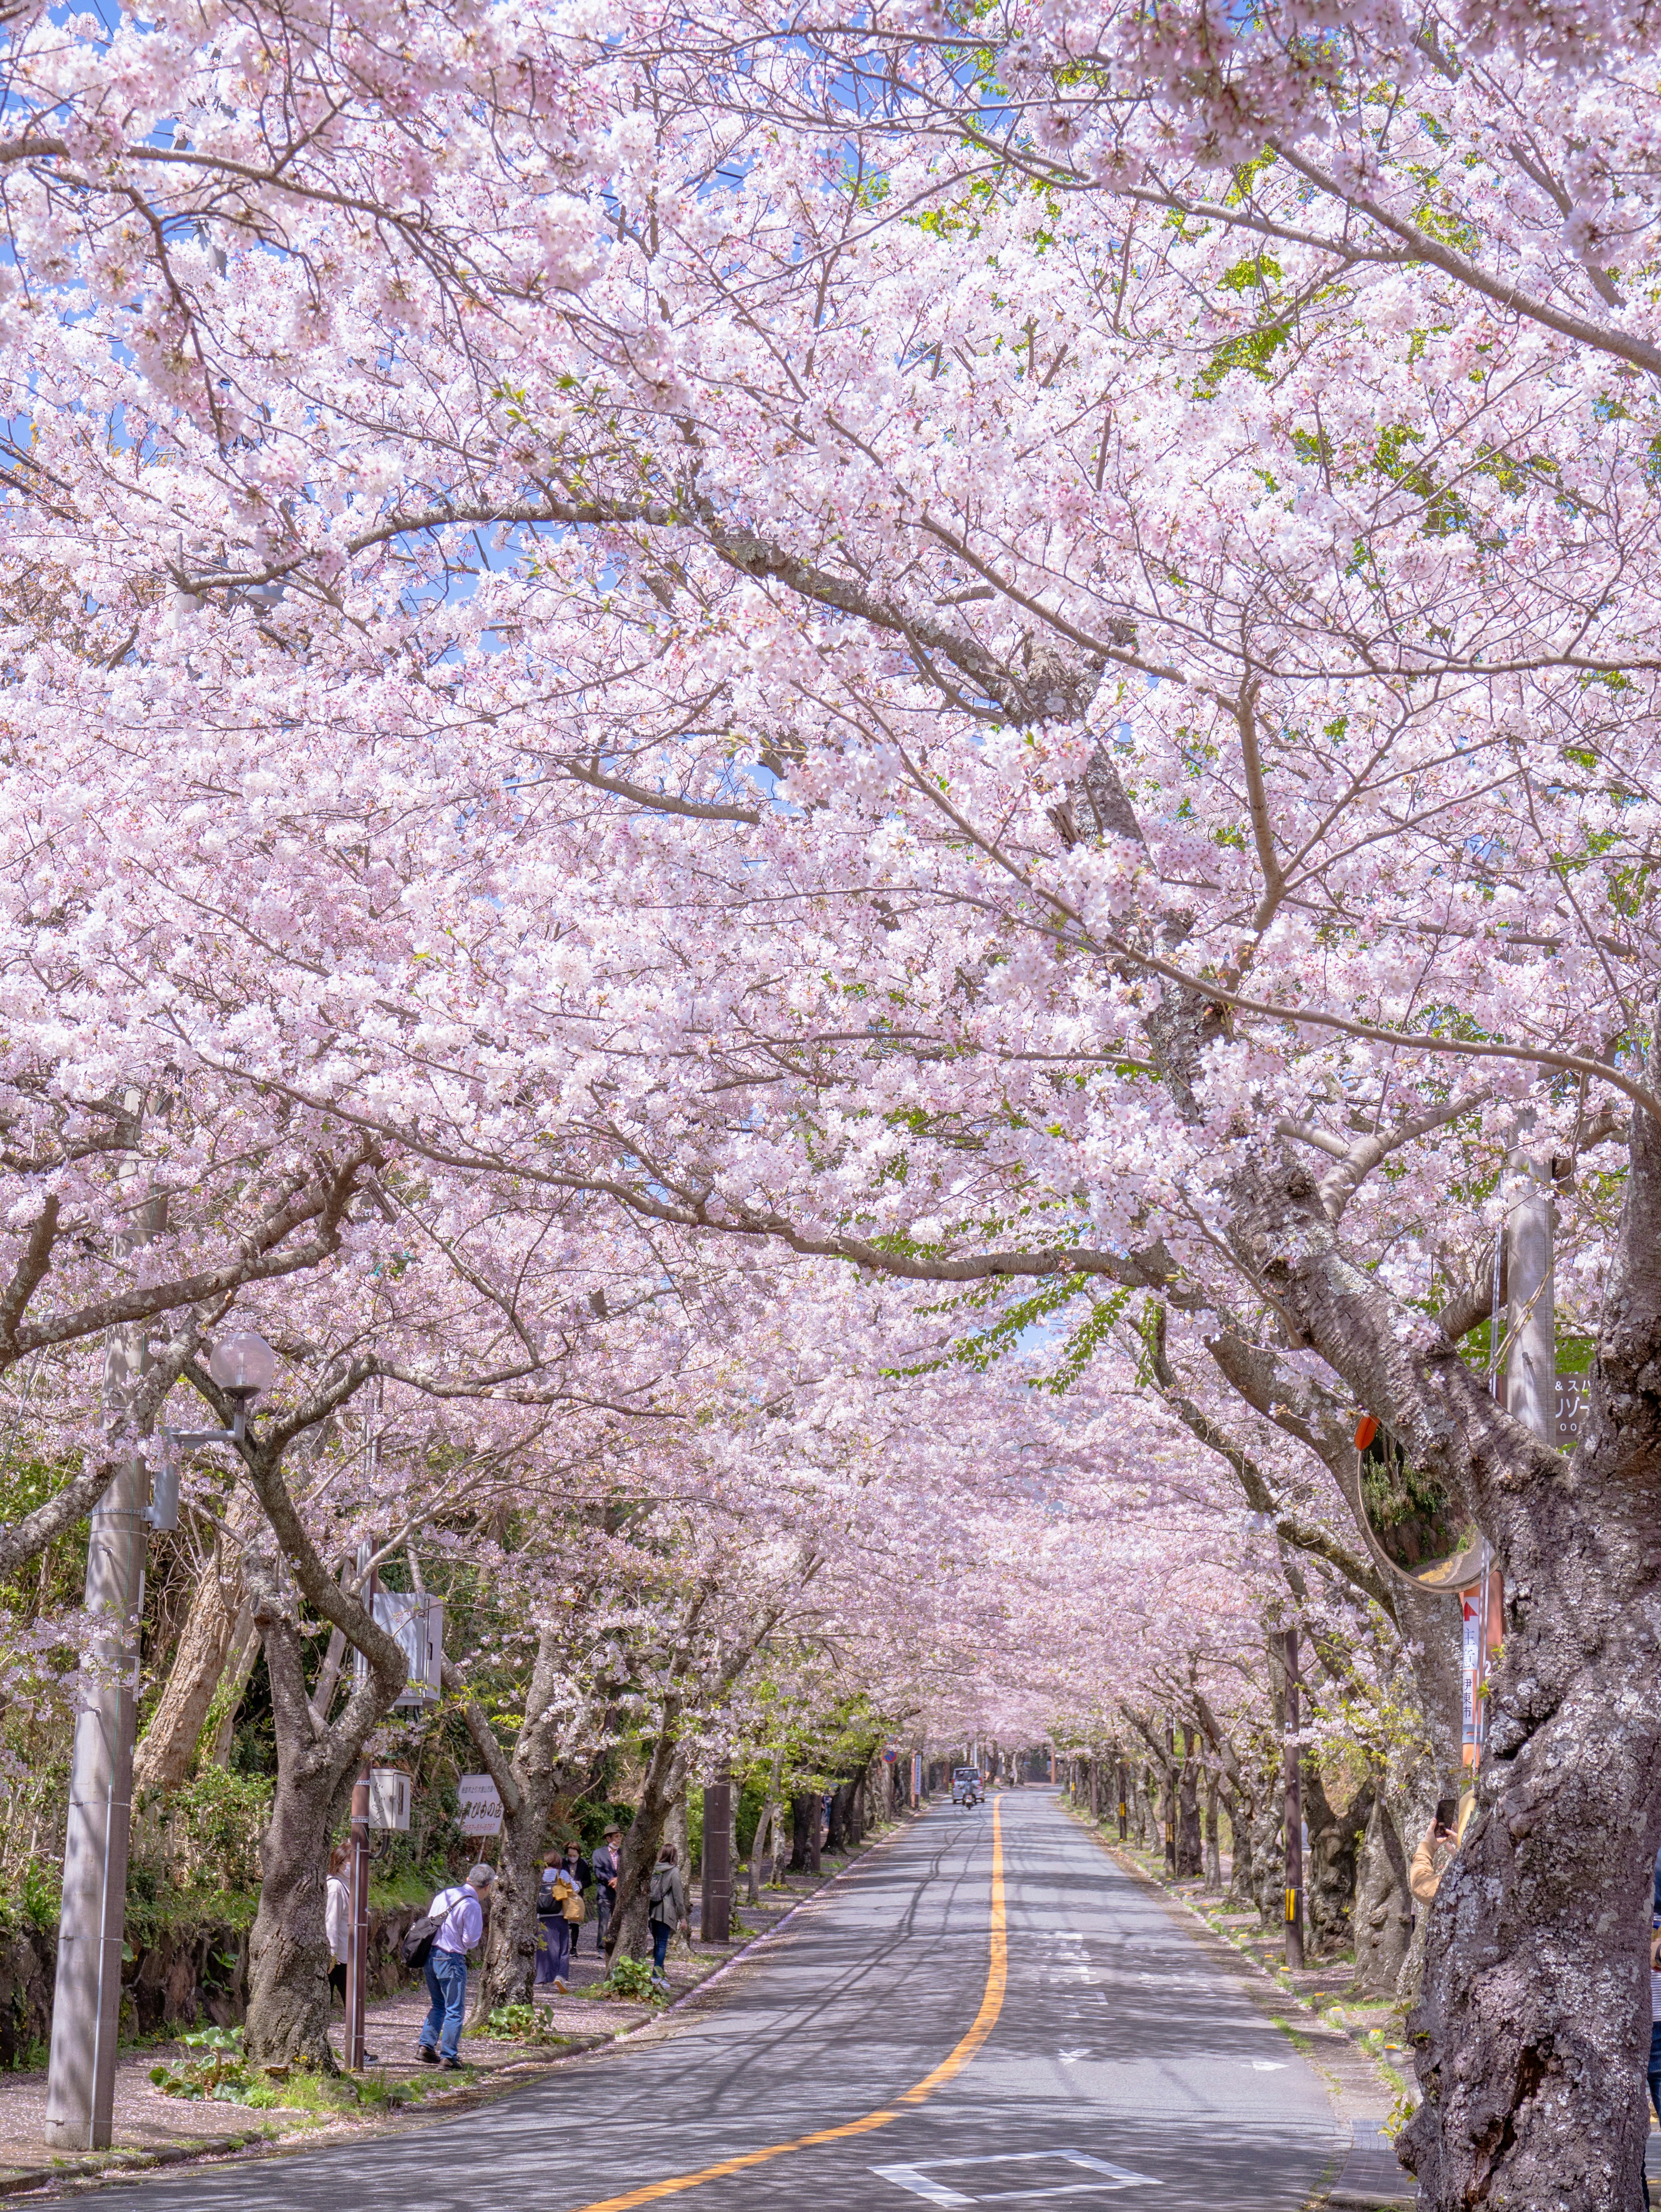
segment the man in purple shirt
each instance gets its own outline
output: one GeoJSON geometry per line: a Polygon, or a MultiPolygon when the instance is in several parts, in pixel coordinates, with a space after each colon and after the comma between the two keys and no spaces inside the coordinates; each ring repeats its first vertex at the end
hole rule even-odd
{"type": "Polygon", "coordinates": [[[481,1900],[495,1881],[493,1869],[483,1862],[472,1868],[463,1885],[441,1891],[433,1899],[428,1912],[441,1921],[423,1971],[431,2005],[418,2040],[417,2055],[424,2062],[453,2070],[459,2067],[459,2046],[465,2011],[466,1987],[466,1954],[482,1940],[484,1919],[481,1900]]]}

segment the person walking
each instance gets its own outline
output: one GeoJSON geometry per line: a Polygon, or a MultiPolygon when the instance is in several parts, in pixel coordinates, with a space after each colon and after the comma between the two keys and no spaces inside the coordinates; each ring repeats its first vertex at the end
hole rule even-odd
{"type": "Polygon", "coordinates": [[[567,1844],[563,1858],[563,1869],[567,1878],[574,1886],[578,1897],[581,1898],[586,1892],[593,1875],[593,1869],[590,1862],[582,1856],[579,1844],[574,1841],[567,1844]]]}
{"type": "Polygon", "coordinates": [[[459,2069],[459,2045],[465,2012],[466,1989],[466,1954],[482,1941],[484,1923],[483,1902],[496,1881],[494,1871],[487,1863],[474,1864],[463,1884],[440,1892],[429,1904],[429,1917],[441,1920],[423,1972],[431,2004],[417,2042],[417,2056],[423,2063],[455,2070],[459,2069]]]}
{"type": "Polygon", "coordinates": [[[605,1953],[607,1928],[616,1903],[622,1831],[619,1826],[613,1823],[606,1826],[602,1844],[595,1851],[591,1869],[596,1885],[596,1917],[599,1951],[605,1953]]]}
{"type": "Polygon", "coordinates": [[[351,1914],[350,1889],[344,1877],[350,1861],[350,1845],[336,1846],[330,1853],[326,1881],[325,1923],[332,1958],[329,1982],[332,1994],[338,1994],[344,2008],[347,1999],[347,1978],[351,1914]]]}
{"type": "Polygon", "coordinates": [[[569,1961],[576,1929],[569,1908],[575,1901],[581,1913],[581,1893],[563,1863],[544,1867],[539,1884],[537,1907],[539,1939],[534,1969],[535,1984],[563,1993],[569,1985],[569,1961]]]}
{"type": "Polygon", "coordinates": [[[676,1849],[672,1844],[665,1844],[651,1877],[648,1918],[654,1945],[653,1978],[667,1988],[666,1954],[668,1943],[674,1929],[685,1918],[687,1908],[684,1881],[678,1866],[676,1849]]]}

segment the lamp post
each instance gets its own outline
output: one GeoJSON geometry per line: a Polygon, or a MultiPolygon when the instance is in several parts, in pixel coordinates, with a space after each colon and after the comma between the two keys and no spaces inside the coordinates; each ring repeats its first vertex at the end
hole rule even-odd
{"type": "MultiPolygon", "coordinates": [[[[82,1665],[70,1770],[64,1875],[44,2136],[61,2149],[102,2149],[111,2143],[131,1820],[138,1644],[148,1528],[176,1528],[178,1514],[176,1446],[243,1441],[248,1406],[274,1380],[277,1357],[264,1339],[246,1329],[221,1339],[210,1358],[210,1372],[235,1408],[231,1429],[162,1432],[168,1450],[152,1485],[149,1466],[139,1451],[125,1456],[92,1516],[84,1590],[84,1607],[96,1626],[82,1665]]],[[[113,1333],[106,1354],[105,1405],[108,1427],[120,1426],[137,1395],[148,1360],[147,1328],[143,1324],[113,1333]]]]}

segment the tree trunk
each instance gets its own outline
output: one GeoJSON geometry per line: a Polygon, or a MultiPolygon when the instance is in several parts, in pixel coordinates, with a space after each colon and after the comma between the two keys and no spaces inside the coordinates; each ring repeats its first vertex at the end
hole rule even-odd
{"type": "Polygon", "coordinates": [[[1202,1879],[1204,1869],[1198,1796],[1199,1771],[1194,1731],[1183,1728],[1183,1753],[1178,1777],[1176,1873],[1179,1880],[1202,1879]]]}
{"type": "MultiPolygon", "coordinates": [[[[1661,1715],[1655,1692],[1661,1633],[1661,1124],[1640,1102],[1632,1114],[1619,1236],[1606,1278],[1583,1438],[1567,1460],[1494,1402],[1447,1340],[1340,1249],[1307,1166],[1286,1158],[1237,1184],[1229,1236],[1238,1255],[1295,1328],[1399,1439],[1410,1463],[1461,1495],[1494,1545],[1506,1573],[1506,1634],[1488,1695],[1488,1730],[1472,1819],[1430,1908],[1423,1991],[1409,2023],[1424,2100],[1396,2143],[1428,2212],[1500,2203],[1562,2212],[1633,2212],[1644,2200],[1646,1988],[1652,1868],[1661,1826],[1661,1715]]],[[[1661,1036],[1652,1003],[1642,1008],[1647,1085],[1661,1085],[1661,1036]]]]}
{"type": "Polygon", "coordinates": [[[1309,1840],[1305,1865],[1305,1905],[1316,1954],[1330,1956],[1342,1948],[1349,1934],[1356,1887],[1357,1846],[1367,1824],[1377,1794],[1376,1781],[1366,1780],[1342,1814],[1331,1807],[1316,1761],[1306,1753],[1302,1763],[1302,1796],[1309,1840]]]}
{"type": "Polygon", "coordinates": [[[1375,1793],[1357,1863],[1356,1894],[1353,1919],[1358,1991],[1367,1997],[1388,1999],[1395,1995],[1413,1931],[1413,1901],[1408,1884],[1408,1857],[1383,1790],[1375,1793]]]}
{"type": "Polygon", "coordinates": [[[250,2059],[265,2065],[307,2059],[326,2073],[338,2070],[327,2034],[330,1951],[323,1923],[327,1853],[332,1834],[347,1808],[365,1745],[408,1680],[403,1649],[330,1582],[301,1528],[274,1468],[265,1468],[259,1492],[310,1601],[320,1609],[346,1609],[369,1664],[337,1723],[319,1730],[311,1711],[298,1633],[279,1594],[273,1561],[251,1551],[245,1558],[245,1575],[264,1641],[271,1693],[277,1758],[272,1815],[261,1845],[262,1885],[250,1946],[250,1996],[244,2043],[250,2059]]]}
{"type": "Polygon", "coordinates": [[[261,1637],[253,1620],[251,1601],[245,1600],[233,1633],[231,1646],[221,1680],[210,1707],[200,1751],[200,1765],[223,1766],[228,1763],[234,1737],[236,1719],[261,1648],[261,1637]]]}
{"type": "Polygon", "coordinates": [[[780,1821],[780,1790],[783,1761],[782,1751],[775,1752],[765,1797],[752,1844],[749,1869],[747,1902],[753,1906],[758,1903],[763,1867],[770,1853],[776,1859],[778,1854],[773,1843],[780,1821]]]}
{"type": "Polygon", "coordinates": [[[479,1978],[478,2004],[481,2018],[500,2007],[532,2002],[538,1935],[536,1901],[548,1840],[548,1814],[553,1790],[527,1792],[521,1786],[520,1802],[514,1808],[503,1799],[500,1856],[479,1978]]]}
{"type": "Polygon", "coordinates": [[[792,1821],[792,1841],[788,1871],[802,1872],[807,1870],[809,1860],[810,1828],[815,1817],[818,1801],[816,1794],[811,1791],[798,1792],[791,1801],[792,1821]]]}
{"type": "MultiPolygon", "coordinates": [[[[273,1702],[278,1760],[271,1820],[261,1844],[262,1880],[259,1907],[250,1943],[250,1996],[244,2040],[250,2058],[260,2064],[284,2064],[304,2058],[329,2074],[338,2070],[327,2033],[331,1954],[323,1923],[327,1856],[332,1832],[348,1806],[362,1747],[381,1714],[365,1711],[354,1742],[332,1730],[319,1738],[310,1727],[300,1640],[291,1620],[267,1610],[257,1594],[273,1702]]],[[[398,1681],[387,1691],[381,1711],[388,1709],[405,1677],[400,1651],[398,1681]]]]}
{"type": "MultiPolygon", "coordinates": [[[[620,1845],[618,1899],[608,1929],[607,1956],[648,1959],[653,1953],[648,1925],[651,1872],[659,1857],[666,1824],[682,1779],[682,1767],[675,1740],[666,1727],[655,1741],[642,1780],[636,1809],[620,1845]]],[[[681,1870],[691,1894],[691,1872],[683,1852],[681,1870]]]]}
{"type": "Polygon", "coordinates": [[[827,1851],[835,1852],[843,1850],[845,1844],[846,1830],[853,1784],[844,1782],[838,1784],[831,1794],[824,1847],[827,1851]]]}
{"type": "Polygon", "coordinates": [[[1242,1905],[1255,1905],[1253,1824],[1255,1808],[1252,1802],[1240,1792],[1226,1792],[1225,1802],[1231,1825],[1231,1859],[1229,1896],[1242,1905]]]}
{"type": "Polygon", "coordinates": [[[1220,1890],[1222,1887],[1219,1827],[1219,1780],[1214,1771],[1207,1771],[1204,1796],[1204,1885],[1208,1889],[1220,1890]]]}
{"type": "MultiPolygon", "coordinates": [[[[245,1616],[245,1595],[240,1557],[229,1547],[216,1551],[198,1580],[164,1689],[134,1756],[133,1786],[136,1795],[148,1790],[175,1791],[189,1778],[209,1712],[223,1674],[235,1632],[245,1616]]],[[[234,1508],[231,1527],[239,1526],[234,1508]]]]}
{"type": "Polygon", "coordinates": [[[1285,1911],[1283,1871],[1285,1863],[1282,1840],[1284,1806],[1280,1774],[1275,1771],[1267,1777],[1250,1830],[1250,1857],[1252,1899],[1264,1924],[1282,1925],[1285,1911]]]}

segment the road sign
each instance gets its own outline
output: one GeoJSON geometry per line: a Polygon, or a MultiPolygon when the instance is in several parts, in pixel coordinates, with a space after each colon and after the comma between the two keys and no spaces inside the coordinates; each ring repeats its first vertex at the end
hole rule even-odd
{"type": "Polygon", "coordinates": [[[1560,1370],[1555,1376],[1555,1439],[1561,1449],[1572,1450],[1583,1432],[1589,1404],[1590,1374],[1567,1374],[1560,1370]]]}
{"type": "Polygon", "coordinates": [[[493,1780],[487,1775],[463,1775],[458,1781],[459,1824],[462,1835],[472,1837],[494,1837],[501,1832],[502,1808],[500,1795],[493,1780]]]}

